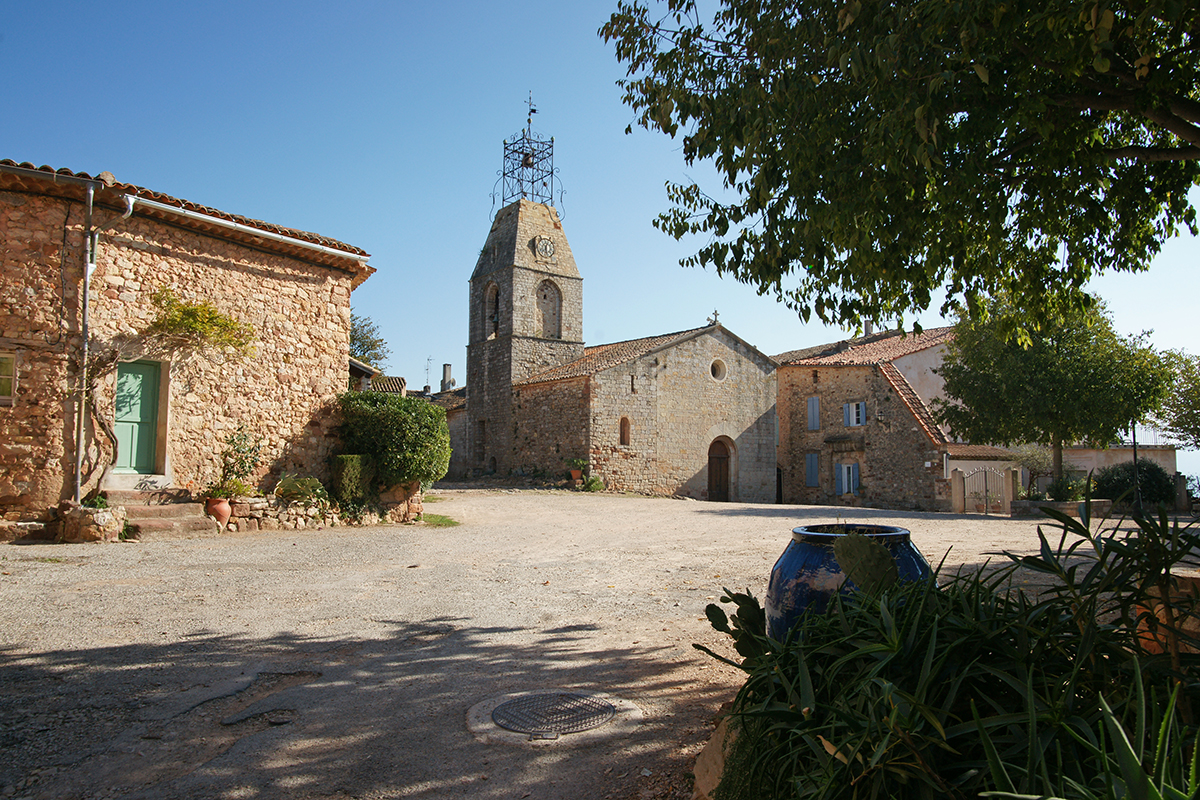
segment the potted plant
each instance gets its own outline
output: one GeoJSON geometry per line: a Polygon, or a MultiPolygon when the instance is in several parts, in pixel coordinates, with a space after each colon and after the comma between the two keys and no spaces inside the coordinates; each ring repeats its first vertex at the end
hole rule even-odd
{"type": "Polygon", "coordinates": [[[253,494],[255,490],[245,482],[261,460],[262,437],[252,437],[241,424],[237,429],[225,438],[225,448],[222,452],[222,465],[220,477],[201,492],[201,496],[206,499],[206,513],[214,517],[223,528],[227,524],[232,512],[229,500],[235,497],[253,494]]]}
{"type": "Polygon", "coordinates": [[[573,458],[566,461],[569,469],[570,475],[573,480],[581,480],[583,475],[584,470],[588,468],[590,461],[586,458],[573,458]]]}

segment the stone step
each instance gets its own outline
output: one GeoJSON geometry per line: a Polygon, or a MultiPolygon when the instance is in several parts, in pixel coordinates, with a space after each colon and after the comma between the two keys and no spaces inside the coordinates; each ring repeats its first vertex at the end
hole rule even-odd
{"type": "Polygon", "coordinates": [[[128,508],[135,506],[159,506],[183,503],[190,504],[191,496],[187,490],[181,489],[158,489],[160,490],[147,491],[105,490],[103,493],[110,505],[121,505],[128,508]]]}
{"type": "Polygon", "coordinates": [[[133,537],[141,541],[181,538],[196,538],[201,536],[220,535],[220,529],[217,523],[203,514],[203,508],[198,504],[186,504],[196,506],[200,512],[186,516],[162,517],[135,517],[131,515],[127,520],[130,533],[133,537]]]}
{"type": "MultiPolygon", "coordinates": [[[[129,519],[155,519],[205,516],[205,507],[203,503],[181,502],[161,505],[148,505],[124,504],[129,519]]],[[[110,500],[110,506],[115,504],[110,500]]]]}

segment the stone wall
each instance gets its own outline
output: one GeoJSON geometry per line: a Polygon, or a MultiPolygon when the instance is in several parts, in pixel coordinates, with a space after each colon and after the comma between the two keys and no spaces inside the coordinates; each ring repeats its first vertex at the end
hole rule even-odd
{"type": "Polygon", "coordinates": [[[950,510],[950,491],[940,448],[925,434],[891,385],[874,366],[813,367],[784,365],[778,369],[780,450],[779,455],[784,503],[868,506],[928,510],[950,510]],[[860,493],[855,495],[835,493],[835,464],[853,462],[859,465],[860,493]],[[867,402],[867,418],[863,426],[845,427],[843,405],[848,402],[867,402]],[[806,454],[818,453],[819,487],[806,487],[806,454]],[[819,397],[820,430],[808,431],[808,397],[819,397]]]}
{"type": "Polygon", "coordinates": [[[593,376],[591,404],[591,444],[592,474],[601,476],[608,488],[708,499],[708,449],[719,437],[731,446],[730,497],[732,501],[773,503],[775,499],[775,386],[774,365],[752,348],[723,331],[705,333],[593,376]],[[630,419],[630,444],[624,447],[619,441],[621,417],[630,419]],[[721,380],[711,375],[714,359],[725,365],[721,380]]]}
{"type": "Polygon", "coordinates": [[[16,354],[16,397],[11,407],[0,407],[0,509],[7,519],[48,519],[50,509],[72,495],[74,410],[72,391],[78,380],[74,355],[80,351],[83,342],[77,322],[80,288],[83,213],[78,203],[14,192],[0,192],[0,327],[0,352],[16,354]]]}
{"type": "MultiPolygon", "coordinates": [[[[156,460],[156,471],[168,475],[176,487],[198,490],[217,476],[224,437],[241,425],[265,439],[264,463],[252,481],[269,484],[284,471],[326,477],[326,459],[334,446],[332,399],[345,388],[352,274],[133,215],[101,235],[91,287],[90,331],[102,343],[143,329],[157,313],[150,299],[159,288],[167,288],[184,301],[209,301],[222,312],[254,327],[256,335],[255,355],[247,359],[191,359],[166,365],[161,393],[166,441],[156,460]]],[[[0,409],[0,441],[16,446],[0,454],[0,500],[7,514],[36,513],[70,496],[73,464],[73,361],[80,348],[82,208],[75,201],[9,192],[0,197],[0,235],[5,247],[0,273],[4,301],[0,310],[0,352],[20,352],[18,400],[11,409],[0,409]],[[67,250],[60,253],[67,207],[72,211],[66,230],[67,250]]],[[[102,413],[112,419],[115,375],[103,380],[99,396],[102,413]]],[[[109,441],[96,431],[89,431],[90,454],[108,460],[109,441]]],[[[101,475],[93,471],[88,486],[94,488],[101,475]]]]}
{"type": "Polygon", "coordinates": [[[588,412],[589,378],[583,378],[517,387],[512,392],[512,459],[513,469],[528,474],[539,472],[552,476],[564,477],[568,468],[567,459],[588,458],[588,412]]]}
{"type": "Polygon", "coordinates": [[[499,210],[472,274],[468,303],[469,329],[467,376],[468,395],[465,439],[467,444],[466,465],[468,470],[495,471],[502,474],[532,466],[513,451],[518,446],[513,437],[513,385],[535,374],[581,357],[584,352],[582,337],[582,281],[555,209],[522,199],[499,210]],[[539,284],[549,279],[561,294],[560,339],[543,336],[536,294],[539,284]],[[498,318],[493,326],[487,299],[492,286],[498,293],[498,318]],[[544,238],[553,244],[552,255],[539,254],[536,243],[544,238]]]}

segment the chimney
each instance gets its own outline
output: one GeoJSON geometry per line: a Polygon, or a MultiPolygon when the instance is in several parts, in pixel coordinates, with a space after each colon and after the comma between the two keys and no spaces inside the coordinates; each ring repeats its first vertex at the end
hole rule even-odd
{"type": "Polygon", "coordinates": [[[869,320],[864,323],[864,335],[869,336],[873,334],[874,329],[872,321],[869,320]]]}
{"type": "Polygon", "coordinates": [[[443,364],[443,373],[440,388],[440,392],[446,392],[455,388],[456,383],[451,377],[451,364],[443,364]]]}

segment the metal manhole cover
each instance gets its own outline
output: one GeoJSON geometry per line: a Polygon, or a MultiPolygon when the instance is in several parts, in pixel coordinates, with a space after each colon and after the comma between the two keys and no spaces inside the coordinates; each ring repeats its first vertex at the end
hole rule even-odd
{"type": "Polygon", "coordinates": [[[591,696],[568,693],[544,693],[521,696],[505,702],[494,709],[491,714],[492,721],[497,725],[508,730],[531,735],[576,733],[598,727],[608,722],[614,717],[617,709],[610,703],[591,696]]]}

